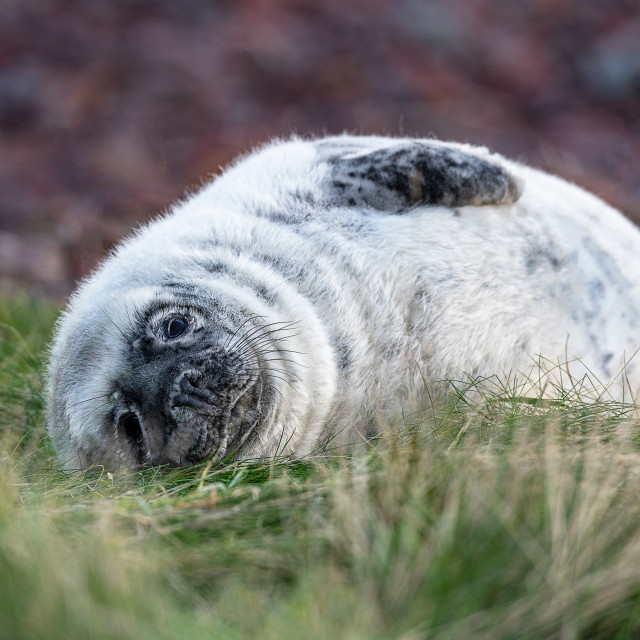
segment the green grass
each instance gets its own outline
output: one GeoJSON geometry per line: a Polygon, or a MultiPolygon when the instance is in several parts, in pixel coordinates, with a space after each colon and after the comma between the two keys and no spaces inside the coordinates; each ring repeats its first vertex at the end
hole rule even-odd
{"type": "Polygon", "coordinates": [[[99,470],[67,474],[60,471],[42,426],[41,362],[56,310],[24,299],[0,306],[0,639],[188,638],[347,638],[351,639],[478,638],[640,638],[640,456],[637,418],[631,407],[594,396],[585,380],[556,388],[553,400],[534,398],[530,388],[511,379],[471,380],[476,401],[469,406],[461,395],[445,409],[407,417],[364,456],[238,464],[167,471],[152,468],[139,473],[114,475],[99,470]]]}

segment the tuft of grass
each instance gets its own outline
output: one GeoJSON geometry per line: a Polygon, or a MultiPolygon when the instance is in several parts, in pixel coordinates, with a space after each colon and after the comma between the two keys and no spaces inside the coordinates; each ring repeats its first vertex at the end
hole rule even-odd
{"type": "Polygon", "coordinates": [[[14,463],[23,467],[36,468],[43,458],[50,457],[51,452],[42,427],[42,416],[44,405],[43,387],[41,377],[46,348],[54,321],[58,311],[54,305],[35,301],[25,297],[14,300],[0,297],[0,432],[1,456],[14,447],[14,463]]]}
{"type": "Polygon", "coordinates": [[[506,375],[448,382],[451,402],[408,417],[383,433],[366,455],[254,461],[172,470],[158,468],[114,475],[101,469],[66,474],[59,469],[42,428],[41,362],[55,310],[44,304],[25,300],[0,305],[0,638],[347,638],[351,639],[566,638],[630,638],[640,634],[640,457],[637,414],[633,404],[615,402],[595,380],[550,374],[546,388],[537,378],[506,375]]]}

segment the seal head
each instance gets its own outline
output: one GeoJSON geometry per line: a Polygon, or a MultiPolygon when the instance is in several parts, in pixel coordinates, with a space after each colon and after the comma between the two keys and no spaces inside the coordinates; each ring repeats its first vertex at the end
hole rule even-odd
{"type": "Polygon", "coordinates": [[[108,313],[102,306],[87,322],[71,322],[76,315],[68,316],[60,324],[60,340],[54,351],[53,363],[66,374],[50,384],[51,418],[66,428],[53,432],[54,442],[68,467],[84,467],[102,463],[110,468],[150,465],[189,466],[212,458],[223,459],[247,450],[269,434],[287,392],[278,388],[289,375],[295,378],[292,359],[280,351],[287,341],[291,328],[288,322],[269,322],[254,313],[230,312],[214,301],[209,292],[176,293],[175,287],[154,290],[132,290],[117,305],[110,301],[108,313]]]}
{"type": "Polygon", "coordinates": [[[212,455],[224,457],[228,451],[238,450],[250,436],[261,416],[266,382],[259,354],[249,338],[223,334],[206,323],[202,312],[166,309],[158,313],[141,328],[138,338],[130,342],[125,365],[117,382],[116,402],[108,418],[114,425],[116,438],[123,449],[131,454],[137,463],[180,465],[197,464],[212,455]]]}

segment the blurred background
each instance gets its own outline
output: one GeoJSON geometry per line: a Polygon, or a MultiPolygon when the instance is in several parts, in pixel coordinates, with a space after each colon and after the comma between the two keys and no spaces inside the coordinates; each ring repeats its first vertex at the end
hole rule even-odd
{"type": "Polygon", "coordinates": [[[123,234],[161,210],[241,152],[274,136],[348,132],[428,136],[477,143],[582,184],[640,223],[640,2],[633,0],[164,0],[2,0],[0,7],[0,292],[25,291],[61,300],[123,234]]]}

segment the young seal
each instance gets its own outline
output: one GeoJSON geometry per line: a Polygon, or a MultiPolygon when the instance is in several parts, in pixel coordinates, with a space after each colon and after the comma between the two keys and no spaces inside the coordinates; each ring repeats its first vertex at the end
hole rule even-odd
{"type": "MultiPolygon", "coordinates": [[[[212,457],[268,457],[280,452],[305,455],[337,435],[350,442],[378,430],[379,420],[396,416],[411,402],[421,402],[421,390],[443,379],[529,369],[532,356],[577,357],[603,381],[615,374],[620,359],[637,349],[640,338],[640,232],[615,209],[567,182],[470,146],[426,140],[343,136],[310,141],[298,139],[273,143],[240,161],[207,186],[125,241],[77,291],[57,326],[49,368],[47,428],[67,468],[101,464],[114,468],[145,464],[192,465],[212,457]]],[[[636,370],[631,362],[626,371],[633,381],[636,370]]]]}

